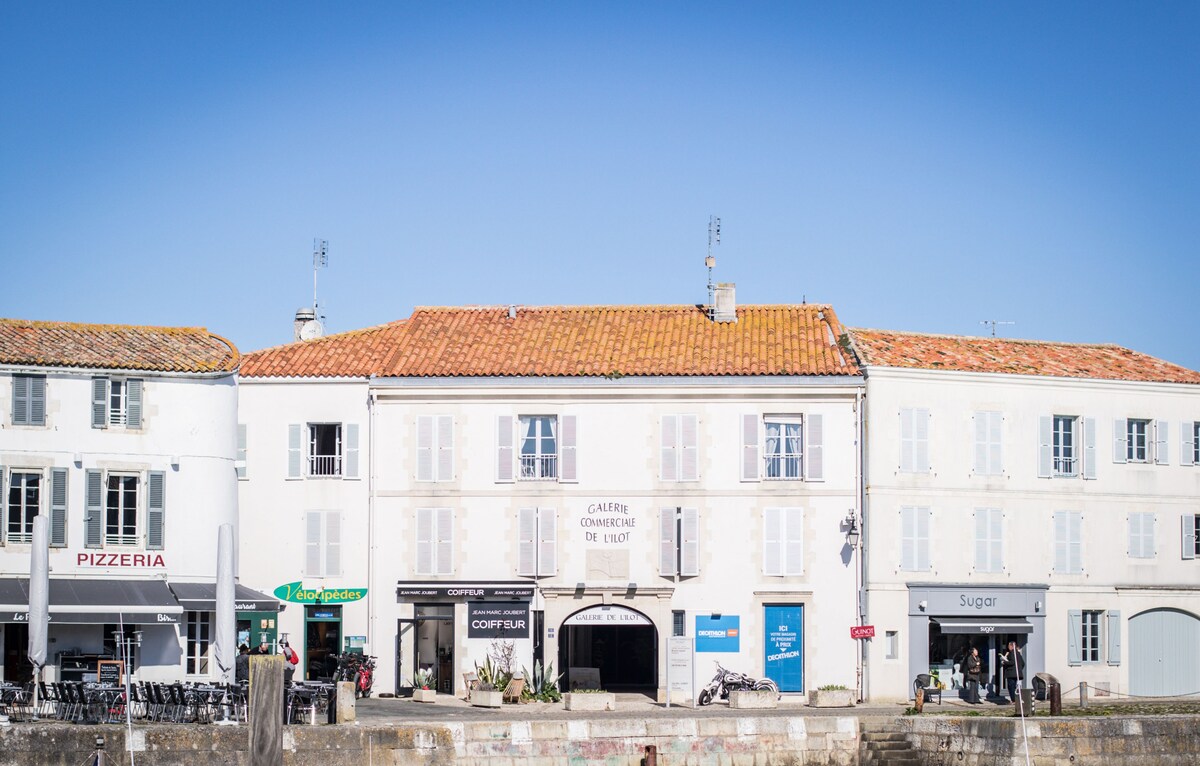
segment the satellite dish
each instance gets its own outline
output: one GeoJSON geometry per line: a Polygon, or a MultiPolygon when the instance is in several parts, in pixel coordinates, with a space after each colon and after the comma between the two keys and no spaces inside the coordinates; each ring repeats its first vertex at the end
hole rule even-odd
{"type": "Polygon", "coordinates": [[[300,339],[306,341],[321,337],[323,328],[318,320],[314,319],[306,322],[302,325],[299,334],[300,339]]]}

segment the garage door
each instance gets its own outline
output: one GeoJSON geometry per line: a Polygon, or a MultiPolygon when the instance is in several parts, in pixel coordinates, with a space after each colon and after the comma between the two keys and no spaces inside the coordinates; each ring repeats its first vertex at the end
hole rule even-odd
{"type": "Polygon", "coordinates": [[[1159,609],[1142,613],[1131,618],[1129,628],[1129,656],[1130,692],[1134,695],[1172,695],[1193,694],[1200,690],[1200,654],[1196,650],[1200,645],[1200,618],[1182,611],[1159,609]]]}

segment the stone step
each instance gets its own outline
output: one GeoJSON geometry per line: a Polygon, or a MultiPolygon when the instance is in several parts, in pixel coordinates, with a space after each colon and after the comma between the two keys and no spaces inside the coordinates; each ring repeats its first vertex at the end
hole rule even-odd
{"type": "Polygon", "coordinates": [[[861,733],[861,739],[868,742],[883,741],[907,741],[904,734],[894,731],[865,731],[861,733]]]}

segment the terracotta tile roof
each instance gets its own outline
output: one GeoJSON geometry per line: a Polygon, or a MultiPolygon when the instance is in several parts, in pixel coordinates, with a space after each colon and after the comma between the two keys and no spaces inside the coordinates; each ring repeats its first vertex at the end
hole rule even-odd
{"type": "Polygon", "coordinates": [[[739,306],[737,323],[713,323],[700,306],[584,306],[518,307],[515,318],[509,318],[507,307],[417,307],[409,319],[378,327],[252,353],[244,358],[242,376],[322,376],[375,374],[384,377],[481,376],[634,376],[781,375],[859,375],[854,359],[834,342],[844,331],[829,305],[739,306]]]}
{"type": "Polygon", "coordinates": [[[0,364],[166,372],[192,372],[196,373],[232,371],[238,368],[239,352],[231,342],[202,328],[134,326],[0,319],[0,364]]]}
{"type": "Polygon", "coordinates": [[[860,364],[868,369],[872,366],[1097,379],[1200,384],[1200,373],[1153,357],[1112,344],[1082,344],[986,337],[956,336],[851,328],[849,334],[860,364]]]}

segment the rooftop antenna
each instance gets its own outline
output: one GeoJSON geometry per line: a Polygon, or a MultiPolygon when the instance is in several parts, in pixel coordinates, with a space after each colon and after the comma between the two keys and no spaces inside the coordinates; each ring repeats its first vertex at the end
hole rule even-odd
{"type": "Polygon", "coordinates": [[[980,325],[990,325],[991,329],[991,337],[997,337],[996,329],[997,325],[1015,325],[1015,321],[989,320],[981,320],[980,325]]]}
{"type": "Polygon", "coordinates": [[[720,242],[720,228],[721,222],[719,217],[714,215],[710,215],[708,227],[708,248],[705,263],[708,273],[708,281],[707,285],[708,295],[708,304],[710,308],[710,312],[715,311],[714,296],[713,269],[715,265],[715,258],[712,253],[714,244],[719,246],[720,242]]]}
{"type": "Polygon", "coordinates": [[[314,314],[318,321],[322,321],[326,318],[320,314],[317,298],[317,273],[319,268],[327,267],[328,263],[328,241],[321,239],[314,239],[313,260],[313,289],[314,293],[313,308],[314,314]]]}

